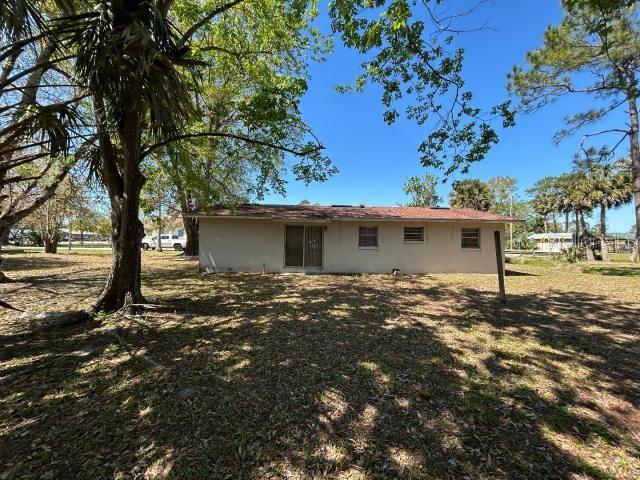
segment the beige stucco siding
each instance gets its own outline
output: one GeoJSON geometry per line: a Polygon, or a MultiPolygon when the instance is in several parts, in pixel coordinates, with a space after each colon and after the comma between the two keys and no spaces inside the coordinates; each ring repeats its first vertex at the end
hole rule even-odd
{"type": "MultiPolygon", "coordinates": [[[[493,232],[498,229],[504,238],[504,225],[500,223],[424,222],[367,222],[331,221],[322,223],[310,223],[298,222],[294,224],[323,225],[324,231],[323,269],[309,269],[309,271],[338,272],[387,273],[396,268],[405,273],[465,272],[496,273],[495,250],[493,232]],[[360,226],[378,226],[378,248],[358,248],[358,232],[360,226]],[[481,236],[480,249],[461,249],[461,228],[480,228],[481,236]],[[425,241],[417,243],[403,241],[404,226],[425,226],[425,241]]],[[[263,220],[200,218],[200,269],[207,272],[263,272],[305,271],[304,269],[284,268],[284,228],[287,223],[263,220]]]]}

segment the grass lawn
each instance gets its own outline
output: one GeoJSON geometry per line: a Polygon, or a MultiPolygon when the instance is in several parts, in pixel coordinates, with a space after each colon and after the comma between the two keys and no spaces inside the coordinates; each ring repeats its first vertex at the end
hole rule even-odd
{"type": "MultiPolygon", "coordinates": [[[[351,479],[408,478],[512,479],[521,478],[638,479],[640,470],[640,267],[620,262],[594,265],[519,259],[508,265],[506,307],[495,302],[496,276],[485,275],[376,276],[198,275],[195,262],[171,254],[143,253],[145,295],[161,308],[136,321],[109,316],[94,324],[34,334],[20,314],[0,310],[0,478],[159,479],[314,478],[351,479]]],[[[109,255],[11,254],[5,262],[7,273],[19,282],[0,286],[0,298],[30,311],[60,310],[88,305],[99,292],[109,261],[109,255]]]]}

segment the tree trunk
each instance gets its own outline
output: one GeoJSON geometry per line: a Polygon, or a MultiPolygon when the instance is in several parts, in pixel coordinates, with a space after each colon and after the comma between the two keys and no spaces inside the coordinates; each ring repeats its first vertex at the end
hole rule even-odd
{"type": "Polygon", "coordinates": [[[600,206],[600,233],[601,251],[602,261],[608,262],[609,260],[608,248],[606,240],[606,207],[603,203],[600,206]]]}
{"type": "Polygon", "coordinates": [[[639,129],[639,123],[637,103],[635,96],[631,96],[628,101],[629,105],[630,123],[630,150],[632,166],[632,173],[633,193],[635,208],[635,215],[636,229],[633,247],[633,252],[631,256],[631,261],[636,262],[640,259],[640,167],[640,145],[638,137],[639,129]]]}
{"type": "Polygon", "coordinates": [[[567,210],[565,213],[565,233],[568,233],[569,231],[569,213],[567,210]]]}
{"type": "Polygon", "coordinates": [[[104,289],[90,310],[91,314],[100,311],[113,312],[131,304],[144,303],[141,289],[141,241],[144,236],[144,227],[139,218],[140,195],[145,179],[140,170],[142,113],[131,108],[119,134],[122,146],[121,172],[118,171],[115,149],[104,127],[105,112],[101,97],[95,94],[96,118],[100,134],[101,166],[101,175],[107,188],[111,203],[112,241],[112,264],[104,289]]]}
{"type": "MultiPolygon", "coordinates": [[[[117,311],[127,304],[138,303],[143,303],[144,299],[141,292],[141,241],[144,235],[143,223],[139,220],[138,204],[136,200],[135,189],[130,195],[114,200],[118,205],[112,213],[112,265],[104,289],[92,308],[96,312],[101,311],[110,312],[117,311]]],[[[138,199],[140,191],[138,190],[138,199]]]]}
{"type": "Polygon", "coordinates": [[[591,244],[590,239],[590,235],[587,230],[586,225],[584,218],[584,214],[581,210],[579,213],[580,224],[582,232],[582,244],[585,250],[586,257],[588,262],[595,262],[595,256],[591,244]]]}
{"type": "Polygon", "coordinates": [[[183,223],[185,230],[187,240],[185,249],[184,254],[187,256],[198,256],[199,252],[199,222],[198,218],[194,217],[183,217],[183,223]]]}
{"type": "Polygon", "coordinates": [[[157,242],[157,246],[156,250],[157,252],[161,252],[163,251],[162,242],[162,231],[161,224],[162,226],[161,213],[161,205],[159,205],[158,208],[158,225],[157,242]]]}
{"type": "Polygon", "coordinates": [[[558,228],[557,217],[555,213],[553,213],[553,219],[554,229],[554,233],[556,233],[560,230],[558,228]]]}
{"type": "Polygon", "coordinates": [[[2,270],[2,265],[4,260],[1,255],[2,255],[2,246],[0,243],[0,283],[4,283],[13,281],[14,280],[6,276],[2,270]]]}
{"type": "Polygon", "coordinates": [[[44,245],[44,253],[56,254],[59,240],[59,236],[58,232],[51,233],[51,232],[46,231],[42,233],[44,245]]]}

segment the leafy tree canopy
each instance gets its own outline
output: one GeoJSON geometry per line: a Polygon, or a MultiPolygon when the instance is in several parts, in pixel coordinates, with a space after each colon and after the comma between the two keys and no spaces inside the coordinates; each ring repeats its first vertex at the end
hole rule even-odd
{"type": "Polygon", "coordinates": [[[418,207],[431,207],[436,206],[442,202],[442,198],[437,194],[436,189],[438,182],[438,178],[432,174],[427,174],[422,178],[416,176],[408,177],[403,188],[404,192],[411,198],[407,206],[418,207]]]}
{"type": "Polygon", "coordinates": [[[426,167],[443,168],[447,175],[459,169],[465,173],[471,164],[483,159],[493,144],[498,141],[498,134],[491,121],[500,118],[504,127],[512,126],[515,120],[508,101],[484,111],[479,107],[471,90],[466,87],[463,75],[464,49],[455,46],[455,37],[464,30],[454,24],[486,2],[481,1],[469,10],[455,11],[457,3],[440,0],[428,0],[418,3],[407,0],[380,0],[371,2],[359,0],[334,0],[330,5],[331,25],[346,46],[356,50],[368,58],[362,63],[362,72],[351,87],[341,87],[342,91],[364,89],[367,84],[372,83],[382,86],[382,102],[385,107],[384,118],[387,123],[394,123],[400,116],[400,105],[409,103],[403,114],[423,126],[429,133],[419,147],[422,164],[426,167]]]}

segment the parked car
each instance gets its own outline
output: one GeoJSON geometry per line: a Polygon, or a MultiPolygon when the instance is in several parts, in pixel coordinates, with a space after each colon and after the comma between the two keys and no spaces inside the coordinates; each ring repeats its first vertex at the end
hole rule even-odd
{"type": "Polygon", "coordinates": [[[142,239],[141,246],[143,250],[155,249],[155,240],[153,237],[149,236],[146,236],[142,239]]]}
{"type": "MultiPolygon", "coordinates": [[[[161,237],[161,244],[163,249],[168,248],[172,248],[177,251],[182,251],[186,246],[186,238],[175,235],[170,235],[162,234],[161,237]]],[[[157,248],[157,237],[153,237],[153,249],[157,248]]]]}

